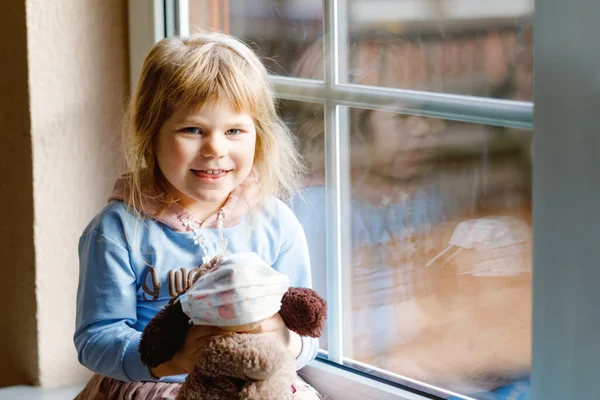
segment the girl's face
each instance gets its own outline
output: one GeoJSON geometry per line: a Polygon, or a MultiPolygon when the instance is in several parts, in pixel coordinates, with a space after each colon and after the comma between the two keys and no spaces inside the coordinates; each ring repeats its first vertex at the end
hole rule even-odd
{"type": "Polygon", "coordinates": [[[219,207],[223,204],[231,192],[247,178],[253,166],[256,141],[256,129],[252,116],[246,112],[236,112],[229,103],[220,101],[211,104],[206,104],[196,110],[177,109],[164,123],[159,131],[156,143],[156,155],[159,168],[180,200],[181,205],[191,210],[208,206],[219,207]]]}
{"type": "Polygon", "coordinates": [[[432,124],[435,120],[426,118],[381,111],[371,111],[366,124],[368,130],[367,134],[370,139],[369,148],[370,148],[368,164],[373,172],[386,178],[407,179],[422,175],[428,168],[437,140],[437,129],[432,124]]]}

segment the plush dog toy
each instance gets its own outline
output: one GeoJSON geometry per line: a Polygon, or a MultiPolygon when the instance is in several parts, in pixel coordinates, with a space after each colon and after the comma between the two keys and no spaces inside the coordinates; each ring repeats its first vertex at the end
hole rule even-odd
{"type": "MultiPolygon", "coordinates": [[[[254,253],[240,253],[228,256],[218,257],[199,267],[192,284],[185,293],[174,299],[151,320],[142,333],[140,348],[142,362],[149,367],[155,367],[171,359],[183,345],[190,324],[218,326],[232,332],[248,332],[278,312],[288,328],[302,336],[319,337],[323,329],[326,316],[326,303],[314,290],[305,288],[290,288],[288,277],[274,270],[254,253]]],[[[204,348],[194,369],[187,377],[176,399],[213,400],[244,399],[284,400],[293,398],[293,382],[296,376],[295,360],[286,347],[280,342],[264,335],[256,334],[233,333],[215,338],[204,348]]]]}

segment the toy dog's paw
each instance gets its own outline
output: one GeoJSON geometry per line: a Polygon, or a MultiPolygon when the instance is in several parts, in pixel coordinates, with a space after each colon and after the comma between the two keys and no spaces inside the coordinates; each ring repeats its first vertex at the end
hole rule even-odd
{"type": "Polygon", "coordinates": [[[177,400],[203,400],[226,399],[239,399],[239,394],[244,387],[246,382],[234,378],[204,377],[193,374],[188,376],[187,380],[182,386],[177,398],[177,400]]]}
{"type": "Polygon", "coordinates": [[[276,382],[268,380],[252,382],[248,383],[240,393],[240,400],[293,400],[293,391],[290,380],[276,382]]]}
{"type": "Polygon", "coordinates": [[[250,335],[242,335],[244,344],[242,348],[245,354],[242,361],[243,372],[245,377],[249,379],[259,381],[267,379],[277,372],[286,365],[295,365],[293,358],[288,350],[282,343],[264,335],[258,334],[252,334],[250,335]]]}

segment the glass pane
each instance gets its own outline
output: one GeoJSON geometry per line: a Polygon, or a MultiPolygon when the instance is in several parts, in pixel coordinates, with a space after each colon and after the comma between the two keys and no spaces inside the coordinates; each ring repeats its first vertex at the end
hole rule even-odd
{"type": "MultiPolygon", "coordinates": [[[[322,170],[324,166],[324,147],[323,143],[324,121],[323,113],[324,109],[322,104],[304,102],[288,100],[279,100],[278,109],[280,115],[299,140],[298,144],[302,153],[306,158],[306,162],[311,170],[322,170]]],[[[314,237],[309,239],[309,250],[311,252],[312,276],[313,287],[322,297],[327,298],[326,270],[323,258],[313,259],[313,254],[325,254],[325,224],[315,225],[314,237]],[[316,261],[319,265],[313,266],[316,261]],[[317,241],[313,240],[319,237],[317,241]]],[[[301,220],[309,214],[315,215],[315,220],[322,217],[321,221],[325,221],[325,193],[321,191],[319,200],[311,196],[309,203],[305,193],[301,193],[291,201],[291,207],[301,220]],[[316,208],[312,201],[322,201],[316,208]]],[[[327,326],[319,340],[321,349],[327,350],[327,326]]]]}
{"type": "Polygon", "coordinates": [[[533,0],[499,0],[483,2],[479,0],[348,0],[349,38],[348,82],[370,85],[523,100],[532,101],[532,24],[534,4],[533,0]]]}
{"type": "MultiPolygon", "coordinates": [[[[306,53],[306,48],[322,36],[323,28],[322,21],[323,5],[321,0],[254,0],[250,1],[242,0],[190,0],[190,28],[191,32],[200,27],[207,27],[229,33],[247,42],[262,58],[269,71],[274,74],[286,76],[298,76],[302,73],[298,68],[298,54],[306,53]]],[[[317,65],[322,64],[322,55],[319,53],[304,62],[317,65]]]]}
{"type": "MultiPolygon", "coordinates": [[[[343,331],[350,336],[351,346],[343,349],[349,365],[358,366],[352,360],[365,364],[372,374],[373,367],[457,393],[478,397],[487,392],[527,391],[531,357],[531,132],[360,109],[351,109],[351,188],[352,262],[345,272],[352,304],[343,304],[345,318],[351,318],[351,329],[343,331]]],[[[324,177],[322,108],[298,102],[292,114],[297,122],[293,125],[311,169],[303,199],[293,207],[304,228],[309,242],[315,285],[324,284],[325,247],[324,226],[324,177]]]]}

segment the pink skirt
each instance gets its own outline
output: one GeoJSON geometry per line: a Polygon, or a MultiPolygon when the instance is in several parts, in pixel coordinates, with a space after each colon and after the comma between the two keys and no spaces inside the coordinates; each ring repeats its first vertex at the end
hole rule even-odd
{"type": "MultiPolygon", "coordinates": [[[[180,383],[151,382],[149,381],[143,382],[126,382],[94,374],[85,387],[75,400],[175,400],[181,387],[180,383]]],[[[322,396],[313,388],[299,377],[293,385],[294,395],[294,399],[303,400],[323,400],[327,398],[322,396]]]]}

